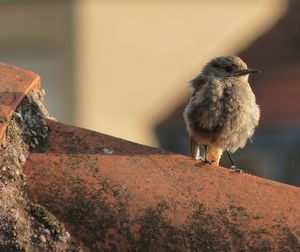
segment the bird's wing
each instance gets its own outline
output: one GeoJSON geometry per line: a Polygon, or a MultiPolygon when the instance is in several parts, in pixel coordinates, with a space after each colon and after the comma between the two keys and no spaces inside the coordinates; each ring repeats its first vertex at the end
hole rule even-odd
{"type": "Polygon", "coordinates": [[[208,82],[208,78],[207,77],[203,75],[200,75],[198,76],[192,80],[190,82],[190,87],[192,92],[192,96],[194,96],[196,92],[198,92],[205,84],[206,83],[208,82]]]}
{"type": "Polygon", "coordinates": [[[223,111],[224,111],[223,95],[224,89],[224,85],[218,80],[211,78],[206,78],[205,82],[202,86],[198,85],[198,90],[195,90],[195,93],[191,100],[191,105],[194,115],[194,120],[197,124],[199,128],[201,128],[209,130],[213,129],[221,124],[223,111]]]}

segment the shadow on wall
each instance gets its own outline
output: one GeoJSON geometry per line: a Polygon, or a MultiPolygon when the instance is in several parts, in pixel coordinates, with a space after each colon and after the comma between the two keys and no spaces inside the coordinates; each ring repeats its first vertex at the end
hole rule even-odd
{"type": "MultiPolygon", "coordinates": [[[[300,18],[298,14],[300,10],[300,1],[292,0],[286,14],[274,27],[259,38],[251,45],[246,49],[238,54],[239,56],[245,60],[250,67],[260,69],[264,72],[258,76],[251,76],[250,82],[261,109],[261,119],[260,124],[255,133],[253,139],[253,143],[248,142],[245,148],[236,152],[233,156],[239,167],[250,172],[252,174],[298,186],[300,186],[300,171],[297,166],[300,162],[300,132],[299,128],[300,122],[300,87],[299,83],[300,75],[299,69],[300,47],[300,34],[297,27],[300,27],[300,18]]],[[[155,128],[155,133],[162,148],[171,151],[184,154],[189,156],[189,148],[188,137],[182,115],[184,108],[188,101],[188,96],[185,103],[180,105],[164,120],[155,128]]],[[[220,164],[229,167],[230,162],[224,154],[220,164]]]]}

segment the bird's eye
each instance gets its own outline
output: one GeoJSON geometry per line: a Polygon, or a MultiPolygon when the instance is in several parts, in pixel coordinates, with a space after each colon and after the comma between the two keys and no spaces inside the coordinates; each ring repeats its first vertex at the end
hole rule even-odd
{"type": "Polygon", "coordinates": [[[226,72],[231,72],[232,71],[232,67],[230,66],[226,66],[225,69],[226,72]]]}

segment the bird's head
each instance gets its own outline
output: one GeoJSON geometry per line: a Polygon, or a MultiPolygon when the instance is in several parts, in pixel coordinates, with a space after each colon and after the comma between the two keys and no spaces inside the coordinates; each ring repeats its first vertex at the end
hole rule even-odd
{"type": "Polygon", "coordinates": [[[215,76],[221,78],[237,78],[247,80],[250,73],[251,74],[256,73],[260,73],[260,71],[256,69],[249,69],[244,61],[240,58],[236,56],[222,56],[213,59],[205,65],[202,71],[202,74],[209,76],[215,76]]]}

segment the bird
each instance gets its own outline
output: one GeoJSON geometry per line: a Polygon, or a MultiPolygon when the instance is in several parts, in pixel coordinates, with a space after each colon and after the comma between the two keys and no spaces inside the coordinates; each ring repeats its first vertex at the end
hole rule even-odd
{"type": "Polygon", "coordinates": [[[237,169],[230,155],[237,150],[244,147],[248,139],[252,137],[260,119],[260,109],[256,102],[256,98],[249,84],[248,79],[250,74],[260,73],[260,70],[248,68],[246,63],[239,57],[230,55],[231,56],[222,56],[214,58],[205,65],[199,75],[190,82],[190,86],[192,93],[190,100],[185,109],[183,115],[189,137],[191,155],[194,159],[201,160],[207,163],[213,163],[218,165],[221,157],[225,150],[228,154],[232,164],[232,169],[237,169]],[[204,146],[204,158],[200,156],[200,151],[199,146],[204,146]]]}

